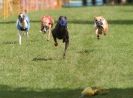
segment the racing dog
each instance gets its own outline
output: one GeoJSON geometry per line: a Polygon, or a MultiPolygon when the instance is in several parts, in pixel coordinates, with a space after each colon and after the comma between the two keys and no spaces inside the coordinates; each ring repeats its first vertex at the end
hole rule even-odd
{"type": "Polygon", "coordinates": [[[58,39],[62,39],[63,41],[64,44],[65,42],[65,47],[63,55],[63,57],[64,59],[66,55],[66,51],[68,47],[69,43],[69,33],[67,27],[67,17],[65,16],[60,16],[55,27],[52,31],[52,34],[55,44],[53,45],[58,46],[57,38],[58,39]]]}
{"type": "Polygon", "coordinates": [[[27,38],[29,37],[29,32],[28,34],[30,27],[30,20],[26,12],[24,13],[20,13],[18,16],[17,23],[16,21],[16,26],[18,30],[19,40],[19,45],[21,45],[21,41],[22,37],[23,33],[22,35],[23,31],[26,32],[27,38]]]}
{"type": "Polygon", "coordinates": [[[98,40],[99,38],[100,40],[100,35],[102,34],[106,35],[106,34],[108,30],[108,24],[105,18],[102,17],[104,16],[96,16],[98,17],[94,17],[94,18],[95,32],[98,40]]]}
{"type": "Polygon", "coordinates": [[[54,22],[54,19],[50,16],[43,16],[41,19],[41,30],[40,31],[44,33],[48,32],[47,38],[48,42],[50,40],[51,30],[53,26],[54,22]]]}

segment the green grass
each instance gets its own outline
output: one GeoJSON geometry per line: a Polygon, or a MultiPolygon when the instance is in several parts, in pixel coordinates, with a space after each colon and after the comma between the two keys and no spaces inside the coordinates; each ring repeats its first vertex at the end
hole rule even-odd
{"type": "Polygon", "coordinates": [[[84,87],[91,86],[99,86],[105,88],[107,88],[111,91],[105,95],[98,95],[93,98],[133,98],[133,12],[133,6],[99,6],[97,7],[64,8],[57,10],[49,10],[33,12],[29,13],[31,23],[30,38],[27,43],[25,35],[22,39],[22,46],[19,46],[18,41],[17,31],[15,25],[17,15],[10,17],[3,22],[1,19],[0,26],[0,64],[0,98],[79,98],[81,92],[84,87]],[[62,59],[63,52],[64,48],[64,45],[61,40],[58,47],[54,47],[54,43],[52,37],[50,41],[46,41],[46,35],[44,36],[39,32],[40,26],[40,18],[44,15],[51,15],[56,21],[60,15],[64,15],[68,17],[68,26],[70,37],[70,45],[67,51],[67,55],[66,59],[62,59]],[[93,17],[98,15],[102,15],[108,20],[109,24],[109,32],[106,37],[102,36],[100,40],[97,40],[94,32],[93,23],[93,17]]]}

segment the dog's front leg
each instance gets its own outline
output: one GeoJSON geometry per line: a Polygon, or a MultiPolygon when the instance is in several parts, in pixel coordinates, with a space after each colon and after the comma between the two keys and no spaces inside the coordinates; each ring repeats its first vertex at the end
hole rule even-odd
{"type": "Polygon", "coordinates": [[[48,32],[47,41],[51,40],[50,39],[51,33],[51,27],[50,25],[48,32]]]}
{"type": "Polygon", "coordinates": [[[28,40],[29,37],[29,32],[27,30],[26,34],[28,40]]]}
{"type": "Polygon", "coordinates": [[[65,42],[65,47],[63,57],[64,59],[66,55],[66,51],[68,47],[69,43],[69,35],[67,30],[65,38],[63,39],[64,41],[62,42],[65,42]]]}
{"type": "Polygon", "coordinates": [[[29,37],[29,32],[27,30],[26,35],[26,41],[28,41],[29,37]]]}
{"type": "Polygon", "coordinates": [[[57,39],[58,38],[54,37],[54,43],[55,41],[54,45],[57,46],[58,46],[57,39]]]}
{"type": "Polygon", "coordinates": [[[98,29],[96,29],[96,33],[97,39],[101,39],[100,38],[98,29]]]}
{"type": "Polygon", "coordinates": [[[65,47],[63,55],[63,57],[64,59],[66,55],[66,51],[68,47],[69,43],[67,42],[65,42],[65,47]]]}
{"type": "Polygon", "coordinates": [[[58,46],[57,39],[55,33],[56,33],[54,29],[52,32],[52,35],[55,43],[53,44],[56,46],[58,46]]]}
{"type": "Polygon", "coordinates": [[[22,36],[22,32],[20,31],[18,31],[19,41],[19,45],[21,45],[22,36]]]}

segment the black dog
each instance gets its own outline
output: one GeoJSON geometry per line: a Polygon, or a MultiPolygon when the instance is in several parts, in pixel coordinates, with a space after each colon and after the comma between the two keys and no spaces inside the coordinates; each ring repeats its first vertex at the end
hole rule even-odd
{"type": "Polygon", "coordinates": [[[67,27],[67,17],[65,16],[60,16],[55,27],[52,31],[52,34],[55,44],[53,45],[58,46],[57,39],[58,37],[58,39],[62,39],[63,41],[64,44],[65,42],[65,47],[64,51],[63,58],[65,58],[67,47],[68,49],[69,41],[69,35],[67,27]]]}

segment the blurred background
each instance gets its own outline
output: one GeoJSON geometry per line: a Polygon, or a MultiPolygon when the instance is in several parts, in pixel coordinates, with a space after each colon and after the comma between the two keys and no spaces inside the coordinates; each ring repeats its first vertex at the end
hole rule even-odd
{"type": "Polygon", "coordinates": [[[74,7],[89,6],[95,6],[110,5],[120,5],[133,4],[133,0],[0,0],[0,16],[4,18],[8,17],[9,15],[17,13],[26,9],[28,11],[34,11],[46,9],[58,9],[62,7],[74,7]]]}

